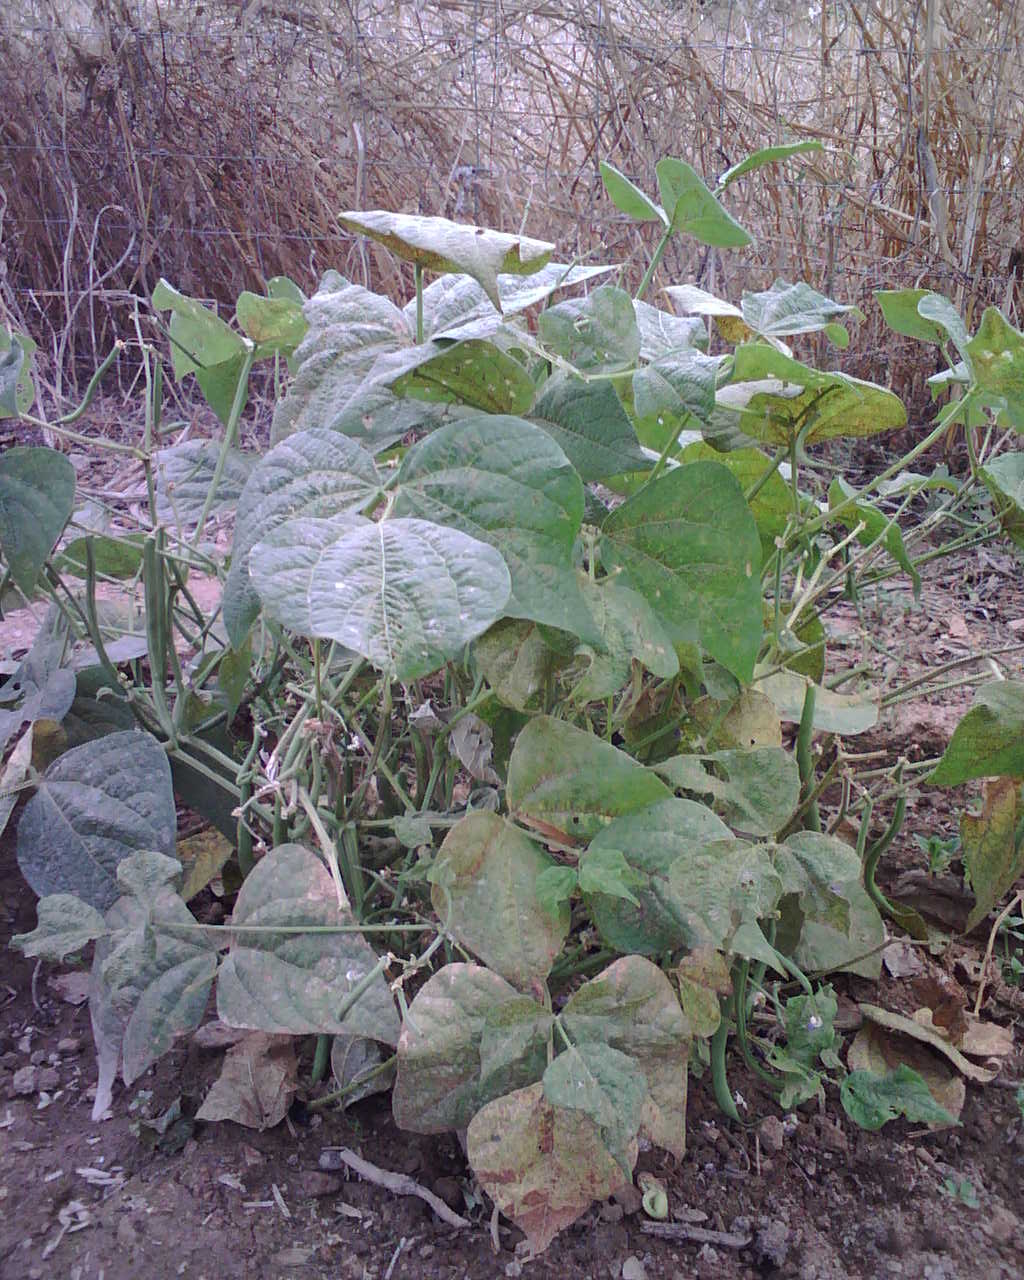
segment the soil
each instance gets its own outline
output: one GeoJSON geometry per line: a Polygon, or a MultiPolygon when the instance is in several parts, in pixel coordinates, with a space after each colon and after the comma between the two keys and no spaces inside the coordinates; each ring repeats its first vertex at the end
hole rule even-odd
{"type": "MultiPolygon", "coordinates": [[[[731,1061],[730,1082],[741,1098],[747,1125],[726,1121],[714,1103],[708,1076],[691,1076],[685,1160],[644,1150],[639,1165],[665,1182],[671,1210],[667,1224],[652,1224],[632,1194],[595,1205],[536,1259],[527,1258],[519,1231],[492,1218],[454,1135],[423,1137],[395,1130],[385,1094],[340,1111],[313,1112],[297,1101],[284,1122],[266,1131],[188,1121],[219,1071],[222,1053],[182,1042],[133,1088],[117,1087],[109,1119],[90,1120],[96,1072],[86,1003],[75,971],[26,960],[5,944],[35,924],[34,897],[19,875],[10,833],[0,841],[0,1272],[4,1280],[151,1280],[305,1276],[349,1280],[483,1280],[490,1277],[750,1280],[766,1276],[819,1279],[1019,1277],[1024,1211],[1024,1108],[1015,1091],[1024,1073],[1020,1028],[1024,995],[998,971],[990,974],[982,1016],[1014,1035],[1014,1051],[998,1060],[994,1083],[968,1086],[960,1126],[935,1132],[895,1121],[876,1134],[858,1130],[840,1108],[837,1092],[783,1115],[759,1082],[731,1061]],[[468,1231],[445,1226],[422,1199],[318,1168],[326,1147],[348,1147],[383,1170],[409,1175],[473,1221],[468,1231]],[[151,1125],[174,1106],[186,1117],[159,1136],[151,1125]]],[[[845,664],[871,660],[889,683],[985,649],[1014,643],[1024,627],[1019,567],[1004,549],[984,550],[931,571],[918,602],[902,584],[862,602],[863,620],[847,605],[830,616],[832,650],[845,664]]],[[[919,788],[911,794],[908,821],[887,862],[886,884],[899,877],[960,912],[967,899],[955,870],[932,878],[914,835],[949,837],[971,789],[948,793],[919,788]]],[[[937,756],[971,699],[968,690],[900,703],[849,749],[879,752],[879,763],[937,756]]],[[[835,984],[848,1010],[858,999],[905,1013],[917,1006],[910,981],[885,974],[880,984],[841,978],[835,984]]],[[[926,965],[962,981],[973,1003],[988,925],[926,965]]],[[[0,646],[14,657],[24,641],[0,623],[0,646]]],[[[1003,657],[1005,674],[1020,676],[1020,654],[1003,657]]],[[[305,1045],[299,1079],[309,1079],[311,1047],[305,1045]]]]}

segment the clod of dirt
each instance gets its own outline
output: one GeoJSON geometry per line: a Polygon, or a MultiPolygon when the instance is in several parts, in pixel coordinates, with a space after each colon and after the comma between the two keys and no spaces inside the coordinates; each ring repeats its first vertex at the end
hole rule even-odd
{"type": "Polygon", "coordinates": [[[765,1116],[758,1125],[758,1133],[762,1147],[766,1150],[773,1153],[779,1153],[783,1148],[785,1137],[785,1128],[782,1121],[777,1116],[765,1116]]]}
{"type": "Polygon", "coordinates": [[[792,1241],[792,1235],[789,1227],[777,1219],[761,1219],[753,1243],[753,1251],[759,1264],[780,1268],[784,1265],[788,1257],[792,1241]]]}
{"type": "Polygon", "coordinates": [[[38,1091],[40,1070],[37,1066],[27,1065],[14,1072],[9,1091],[9,1096],[13,1097],[30,1095],[38,1091]]]}

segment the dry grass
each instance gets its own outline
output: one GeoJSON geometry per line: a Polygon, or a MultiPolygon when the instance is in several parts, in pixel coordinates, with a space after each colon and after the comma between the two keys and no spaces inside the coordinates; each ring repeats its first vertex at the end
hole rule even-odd
{"type": "Polygon", "coordinates": [[[921,376],[919,349],[892,344],[869,305],[872,288],[915,283],[941,289],[969,313],[992,301],[1016,310],[1014,268],[1022,224],[1024,14],[1005,0],[970,6],[947,0],[834,0],[815,18],[794,18],[792,4],[629,0],[425,0],[305,0],[147,4],[108,0],[69,8],[63,0],[14,0],[0,11],[0,312],[42,341],[55,393],[63,394],[130,324],[131,310],[163,274],[186,291],[229,304],[240,290],[285,272],[308,288],[327,266],[393,293],[409,287],[388,255],[338,232],[335,214],[344,207],[387,207],[456,217],[557,239],[567,256],[620,261],[626,281],[639,279],[651,234],[620,217],[603,195],[596,163],[605,158],[653,191],[655,162],[665,153],[681,155],[712,178],[748,151],[776,141],[819,138],[827,150],[730,188],[729,207],[759,238],[755,251],[725,255],[681,242],[665,256],[660,282],[691,279],[732,296],[781,276],[803,279],[870,312],[850,355],[851,367],[913,396],[921,376]]]}

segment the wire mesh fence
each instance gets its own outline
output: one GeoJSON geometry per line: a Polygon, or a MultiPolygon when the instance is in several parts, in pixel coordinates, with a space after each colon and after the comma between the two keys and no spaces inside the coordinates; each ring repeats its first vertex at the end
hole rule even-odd
{"type": "Polygon", "coordinates": [[[825,149],[743,179],[728,190],[728,208],[756,237],[756,247],[737,254],[676,240],[661,263],[657,283],[691,280],[730,297],[780,277],[804,280],[867,311],[869,319],[845,358],[848,367],[913,395],[921,358],[883,335],[869,297],[876,287],[913,284],[940,289],[969,313],[993,301],[1017,315],[1024,195],[1018,181],[1024,147],[1023,16],[1005,0],[973,6],[938,0],[829,0],[800,7],[777,0],[277,0],[208,0],[204,5],[115,0],[68,6],[63,0],[15,0],[0,13],[0,308],[43,343],[61,379],[100,357],[162,275],[187,292],[224,302],[282,272],[309,289],[328,266],[377,289],[400,292],[410,284],[386,252],[343,233],[335,215],[345,208],[385,208],[447,216],[555,240],[564,258],[620,263],[625,284],[640,279],[653,230],[621,216],[604,194],[597,165],[606,159],[647,190],[656,191],[655,164],[666,153],[683,157],[711,180],[750,150],[775,142],[818,139],[825,149]]]}

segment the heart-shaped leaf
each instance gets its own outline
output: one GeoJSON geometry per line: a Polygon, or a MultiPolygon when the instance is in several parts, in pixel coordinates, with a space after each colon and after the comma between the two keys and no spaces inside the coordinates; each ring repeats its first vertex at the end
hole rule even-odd
{"type": "Polygon", "coordinates": [[[542,711],[546,691],[557,667],[565,664],[545,642],[537,625],[520,620],[506,619],[497,623],[476,640],[473,651],[478,668],[503,705],[519,711],[542,711]]]}
{"type": "Polygon", "coordinates": [[[181,293],[162,278],[153,290],[152,305],[159,310],[171,310],[172,316],[169,328],[173,371],[177,380],[194,373],[204,397],[222,422],[227,423],[231,413],[243,367],[246,350],[246,341],[214,313],[196,300],[181,293]]]}
{"type": "MultiPolygon", "coordinates": [[[[157,487],[157,513],[160,520],[182,528],[197,523],[205,505],[222,449],[220,441],[195,440],[158,451],[155,461],[155,476],[157,487]]],[[[256,462],[255,456],[236,449],[229,449],[209,514],[232,509],[239,503],[240,496],[256,462]]]]}
{"type": "Polygon", "coordinates": [[[569,910],[565,906],[555,919],[542,909],[537,894],[537,878],[554,865],[553,860],[519,830],[494,813],[473,812],[452,827],[439,850],[431,874],[433,907],[453,936],[484,963],[520,990],[540,989],[564,943],[569,927],[569,910]]]}
{"type": "Polygon", "coordinates": [[[340,904],[334,882],[324,864],[309,850],[293,844],[276,847],[255,865],[241,887],[232,916],[232,947],[218,977],[217,1014],[227,1025],[270,1032],[359,1034],[394,1046],[399,1036],[399,1018],[387,982],[382,973],[345,1009],[354,991],[373,970],[378,958],[363,938],[347,905],[340,904]]]}
{"type": "Polygon", "coordinates": [[[668,219],[664,211],[639,188],[618,170],[606,162],[601,161],[599,167],[602,180],[608,195],[615,207],[628,216],[639,221],[658,221],[667,227],[668,219]]]}
{"type": "Polygon", "coordinates": [[[632,660],[640,662],[653,674],[667,680],[679,672],[679,664],[671,638],[658,616],[643,597],[614,576],[594,582],[585,574],[580,573],[580,586],[589,611],[596,624],[600,639],[600,645],[590,651],[591,661],[589,669],[573,689],[573,698],[581,703],[610,696],[622,687],[629,675],[632,660]]]}
{"type": "Polygon", "coordinates": [[[28,958],[40,957],[58,964],[68,955],[80,951],[90,942],[105,936],[110,930],[102,914],[94,907],[72,894],[53,894],[42,897],[37,904],[37,926],[31,933],[13,935],[11,944],[28,958]]]}
{"type": "Polygon", "coordinates": [[[300,634],[337,640],[404,682],[435,670],[494,622],[503,611],[510,594],[510,577],[503,558],[495,549],[459,531],[412,518],[390,519],[376,523],[351,516],[337,521],[290,520],[250,550],[250,575],[270,615],[300,634]]]}
{"type": "Polygon", "coordinates": [[[486,1102],[540,1079],[547,1064],[552,1015],[536,1002],[518,993],[497,974],[477,965],[450,964],[428,980],[415,997],[404,1020],[398,1046],[397,1076],[392,1102],[395,1121],[403,1129],[430,1133],[465,1127],[486,1102]]]}
{"type": "Polygon", "coordinates": [[[637,325],[641,338],[640,357],[645,360],[654,360],[689,347],[707,351],[708,339],[706,327],[700,319],[687,316],[677,316],[634,298],[634,308],[637,325]]]}
{"type": "Polygon", "coordinates": [[[224,591],[224,617],[229,636],[236,647],[240,647],[259,610],[259,596],[249,577],[249,559],[252,545],[294,517],[325,518],[359,510],[369,505],[381,491],[380,477],[372,457],[356,443],[337,432],[321,429],[293,433],[263,456],[250,474],[239,500],[230,571],[224,591]]]}
{"type": "Polygon", "coordinates": [[[521,418],[480,414],[439,429],[411,449],[402,462],[393,510],[396,516],[412,516],[453,527],[494,546],[502,554],[511,575],[512,593],[504,611],[510,616],[530,619],[585,637],[597,635],[578,585],[572,555],[584,510],[583,485],[563,453],[546,432],[521,418]]]}
{"type": "Polygon", "coordinates": [[[32,595],[37,577],[73,510],[75,487],[75,473],[72,464],[63,454],[49,448],[16,446],[7,449],[0,457],[0,546],[15,582],[26,595],[32,595]]]}
{"type": "Polygon", "coordinates": [[[918,303],[931,292],[924,289],[876,290],[874,295],[890,328],[899,334],[940,346],[946,339],[946,333],[943,327],[924,317],[918,312],[918,303]]]}
{"type": "Polygon", "coordinates": [[[525,1233],[532,1255],[543,1251],[558,1232],[576,1220],[595,1200],[602,1201],[629,1181],[602,1140],[599,1129],[590,1118],[578,1112],[552,1106],[544,1097],[544,1086],[539,1083],[491,1101],[472,1118],[467,1135],[467,1153],[475,1174],[498,1208],[525,1233]]]}
{"type": "Polygon", "coordinates": [[[497,310],[502,310],[497,278],[499,274],[529,275],[546,265],[555,246],[551,243],[451,221],[443,218],[378,211],[349,211],[340,215],[341,224],[354,234],[367,236],[383,244],[398,256],[433,272],[464,272],[477,280],[497,310]]]}
{"type": "Polygon", "coordinates": [[[170,855],[174,853],[176,814],[166,753],[150,735],[131,729],[70,750],[58,758],[40,779],[37,791],[24,810],[18,828],[17,857],[23,875],[37,895],[71,891],[100,910],[109,906],[122,894],[116,878],[118,864],[133,851],[153,850],[170,855]]]}
{"type": "Polygon", "coordinates": [[[303,314],[303,301],[299,298],[284,296],[271,297],[258,295],[244,290],[238,297],[236,305],[236,321],[262,354],[276,352],[290,355],[306,336],[308,324],[303,314]]]}
{"type": "Polygon", "coordinates": [[[977,689],[972,707],[960,721],[938,765],[925,781],[934,785],[955,786],[975,778],[1002,775],[1024,779],[1024,681],[998,680],[977,689]]]}
{"type": "Polygon", "coordinates": [[[973,369],[975,384],[988,403],[1002,407],[1009,411],[1009,421],[1020,429],[1019,421],[1024,410],[1024,335],[1010,325],[996,307],[987,307],[984,312],[978,330],[965,349],[973,369]]]}
{"type": "Polygon", "coordinates": [[[641,1129],[651,1141],[681,1159],[685,1153],[685,1122],[687,1059],[691,1034],[669,981],[656,965],[636,954],[622,957],[572,994],[559,1017],[575,1044],[603,1044],[630,1056],[645,1076],[649,1094],[644,1106],[641,1129]]]}
{"type": "Polygon", "coordinates": [[[666,628],[676,645],[699,642],[710,656],[743,681],[751,678],[763,630],[760,579],[761,547],[755,522],[737,481],[726,468],[712,462],[697,462],[668,471],[612,512],[602,527],[601,558],[610,570],[622,570],[627,584],[642,595],[666,628]]]}
{"type": "Polygon", "coordinates": [[[761,292],[744,292],[741,307],[743,319],[752,331],[767,337],[780,338],[796,334],[823,331],[837,318],[851,313],[863,320],[863,315],[855,305],[836,302],[802,282],[792,284],[778,278],[769,289],[761,292]]]}
{"type": "MultiPolygon", "coordinates": [[[[846,735],[852,735],[865,732],[878,723],[879,705],[876,697],[870,694],[847,694],[817,686],[816,693],[813,726],[816,731],[846,735]]],[[[795,671],[783,670],[755,679],[756,688],[770,699],[782,720],[793,723],[800,723],[809,680],[795,671]]]]}
{"type": "Polygon", "coordinates": [[[673,230],[692,235],[702,243],[721,248],[744,247],[753,243],[753,239],[725,209],[689,164],[674,157],[665,157],[655,166],[661,200],[673,230]]]}
{"type": "Polygon", "coordinates": [[[704,441],[695,441],[684,448],[678,456],[682,462],[705,460],[714,461],[725,467],[734,475],[745,494],[757,487],[757,492],[748,502],[761,540],[763,556],[770,555],[775,548],[774,539],[783,534],[794,511],[794,500],[791,486],[786,483],[768,455],[759,450],[751,448],[732,450],[723,454],[704,441]]]}
{"type": "Polygon", "coordinates": [[[590,838],[614,817],[640,809],[670,795],[667,787],[628,755],[587,732],[547,716],[534,718],[519,734],[509,763],[507,800],[510,811],[522,820],[534,825],[542,823],[541,830],[553,827],[571,840],[590,838]]]}
{"type": "Polygon", "coordinates": [[[588,1118],[597,1126],[603,1142],[627,1178],[631,1177],[636,1140],[648,1094],[646,1076],[632,1058],[600,1041],[591,1041],[579,1046],[573,1046],[558,1055],[545,1071],[542,1083],[545,1098],[552,1106],[579,1113],[588,1118]]]}
{"type": "Polygon", "coordinates": [[[449,345],[432,343],[380,358],[369,377],[370,383],[390,387],[396,395],[444,404],[460,404],[495,414],[520,414],[528,412],[533,402],[536,389],[528,373],[518,361],[491,342],[479,339],[469,339],[449,345]]]}

